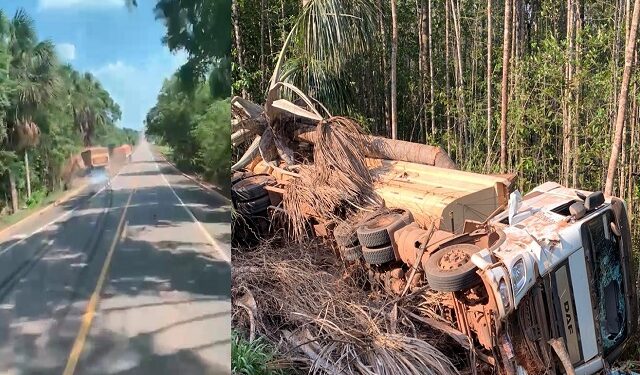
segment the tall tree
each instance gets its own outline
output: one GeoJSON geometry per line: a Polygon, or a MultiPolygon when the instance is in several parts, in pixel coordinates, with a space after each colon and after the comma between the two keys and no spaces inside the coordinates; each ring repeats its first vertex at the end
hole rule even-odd
{"type": "Polygon", "coordinates": [[[572,96],[573,88],[572,83],[574,71],[574,66],[573,62],[574,50],[575,8],[575,0],[567,0],[566,21],[566,39],[565,62],[565,79],[562,111],[563,117],[563,127],[562,142],[563,146],[562,159],[562,184],[568,186],[572,152],[571,141],[572,143],[572,96]]]}
{"type": "Polygon", "coordinates": [[[434,95],[435,97],[434,82],[434,70],[433,59],[432,36],[432,0],[428,0],[428,38],[429,60],[430,82],[430,111],[431,133],[434,138],[436,136],[435,113],[435,102],[434,95]]]}
{"type": "MultiPolygon", "coordinates": [[[[232,19],[234,34],[234,39],[235,43],[238,66],[243,73],[245,70],[242,41],[240,26],[238,10],[238,0],[232,0],[232,19]]],[[[242,97],[248,97],[246,88],[247,87],[243,86],[242,91],[242,97]]]]}
{"type": "Polygon", "coordinates": [[[492,72],[492,47],[491,6],[492,0],[487,0],[487,59],[486,82],[486,90],[487,112],[486,116],[487,126],[486,134],[487,132],[487,151],[486,160],[487,170],[491,170],[492,154],[491,126],[492,122],[492,72]]]}
{"type": "Polygon", "coordinates": [[[629,83],[633,65],[634,54],[637,41],[636,37],[638,25],[638,21],[640,14],[640,0],[635,0],[629,35],[626,42],[625,53],[625,61],[622,80],[620,88],[620,93],[618,97],[618,106],[615,124],[615,136],[611,151],[608,167],[604,193],[608,195],[613,195],[614,180],[616,173],[617,164],[622,144],[622,139],[623,135],[629,83]]]}
{"type": "Polygon", "coordinates": [[[500,167],[501,173],[506,173],[507,169],[507,123],[508,101],[508,83],[510,59],[511,41],[511,28],[512,0],[505,0],[504,17],[503,48],[502,84],[501,89],[501,137],[500,160],[500,167]]]}
{"type": "Polygon", "coordinates": [[[391,0],[392,30],[391,55],[391,117],[392,139],[397,139],[398,114],[397,105],[397,62],[398,40],[397,10],[396,0],[391,0]]]}
{"type": "Polygon", "coordinates": [[[391,136],[392,132],[390,118],[390,101],[389,84],[387,64],[387,40],[382,0],[376,0],[376,5],[378,9],[377,18],[379,26],[380,37],[382,49],[381,56],[381,68],[383,81],[384,101],[384,110],[383,119],[387,136],[391,136]]]}

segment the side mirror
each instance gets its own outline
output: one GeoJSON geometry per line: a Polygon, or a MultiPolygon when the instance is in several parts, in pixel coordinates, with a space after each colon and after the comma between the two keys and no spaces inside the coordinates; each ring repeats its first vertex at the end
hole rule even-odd
{"type": "Polygon", "coordinates": [[[584,204],[587,211],[590,211],[597,208],[605,202],[604,194],[602,192],[598,191],[590,194],[586,197],[585,202],[584,204]]]}
{"type": "Polygon", "coordinates": [[[585,206],[582,202],[575,202],[569,207],[569,211],[572,216],[577,220],[578,220],[585,216],[587,210],[585,206]]]}

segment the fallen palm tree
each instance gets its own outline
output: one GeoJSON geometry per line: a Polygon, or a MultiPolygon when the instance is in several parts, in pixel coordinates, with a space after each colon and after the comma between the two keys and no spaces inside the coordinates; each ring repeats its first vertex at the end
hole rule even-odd
{"type": "MultiPolygon", "coordinates": [[[[253,141],[245,153],[232,168],[233,172],[249,165],[256,157],[267,154],[272,150],[277,150],[285,165],[294,165],[298,162],[285,147],[294,142],[304,142],[315,145],[318,141],[317,125],[328,120],[318,115],[310,116],[304,108],[291,103],[275,112],[273,118],[268,116],[264,109],[242,98],[234,97],[232,101],[234,119],[233,124],[232,142],[236,146],[253,139],[253,141]],[[273,128],[281,125],[278,133],[274,133],[273,128]],[[267,133],[268,141],[260,141],[267,133]]],[[[444,168],[456,168],[455,164],[444,150],[440,147],[390,139],[378,136],[365,135],[361,137],[362,150],[365,157],[403,161],[434,166],[444,168]]]]}
{"type": "Polygon", "coordinates": [[[285,188],[283,207],[290,224],[288,233],[294,238],[302,240],[309,215],[325,221],[333,221],[344,218],[345,214],[364,205],[379,205],[383,202],[374,192],[373,181],[366,158],[403,161],[445,168],[455,168],[455,164],[442,148],[368,135],[364,133],[360,125],[353,120],[338,116],[332,116],[324,106],[306,95],[294,86],[283,82],[274,82],[271,87],[264,107],[239,97],[232,98],[233,125],[232,143],[237,148],[250,142],[242,156],[232,167],[233,172],[240,170],[260,162],[264,163],[272,170],[295,177],[285,188]],[[300,98],[295,102],[277,98],[284,89],[300,98]]]}

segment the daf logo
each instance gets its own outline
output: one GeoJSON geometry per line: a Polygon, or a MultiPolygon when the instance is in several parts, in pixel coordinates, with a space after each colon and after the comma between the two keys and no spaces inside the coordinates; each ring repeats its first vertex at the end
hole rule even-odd
{"type": "Polygon", "coordinates": [[[572,321],[571,310],[571,308],[568,300],[564,302],[564,307],[565,317],[567,328],[570,334],[573,334],[574,332],[572,321]]]}

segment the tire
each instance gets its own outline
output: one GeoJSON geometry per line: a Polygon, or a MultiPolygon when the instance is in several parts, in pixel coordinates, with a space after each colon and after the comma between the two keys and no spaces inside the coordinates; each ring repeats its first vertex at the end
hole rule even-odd
{"type": "Polygon", "coordinates": [[[348,247],[342,247],[341,249],[341,253],[344,260],[349,261],[356,261],[362,257],[362,250],[360,245],[354,245],[356,246],[348,247]]]}
{"type": "Polygon", "coordinates": [[[246,202],[237,202],[237,208],[238,212],[246,216],[250,216],[261,213],[265,212],[271,203],[269,196],[268,195],[259,198],[255,200],[246,202]]]}
{"type": "Polygon", "coordinates": [[[390,245],[392,240],[389,234],[389,232],[403,227],[414,221],[409,211],[403,210],[394,210],[390,212],[376,217],[358,227],[356,231],[358,239],[361,245],[368,248],[375,248],[390,245]]]}
{"type": "Polygon", "coordinates": [[[231,177],[231,183],[234,184],[239,181],[243,179],[247,178],[253,175],[251,172],[239,171],[237,171],[233,173],[231,177]]]}
{"type": "Polygon", "coordinates": [[[392,245],[388,245],[380,247],[374,248],[370,248],[362,246],[362,256],[366,262],[372,265],[378,265],[390,262],[395,260],[395,253],[392,245]]]}
{"type": "Polygon", "coordinates": [[[358,238],[356,231],[351,225],[346,222],[342,222],[334,229],[333,234],[337,244],[343,247],[351,247],[357,245],[359,245],[358,238]]]}
{"type": "Polygon", "coordinates": [[[482,249],[478,246],[469,244],[456,244],[444,248],[435,252],[427,259],[424,272],[430,287],[439,292],[453,292],[466,290],[479,284],[482,281],[476,272],[477,268],[471,261],[471,256],[482,249]],[[458,260],[459,266],[451,265],[452,268],[446,269],[447,260],[445,256],[456,255],[464,259],[458,260]]]}
{"type": "Polygon", "coordinates": [[[264,175],[254,175],[241,179],[232,185],[231,191],[237,202],[246,202],[255,200],[259,198],[262,198],[268,194],[264,186],[273,184],[275,181],[272,177],[264,175]]]}

